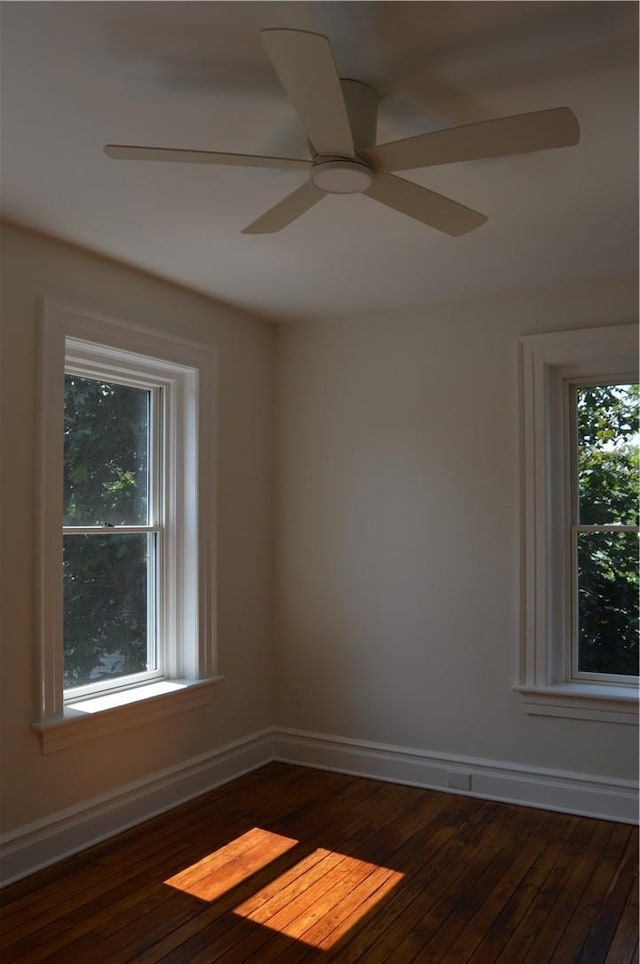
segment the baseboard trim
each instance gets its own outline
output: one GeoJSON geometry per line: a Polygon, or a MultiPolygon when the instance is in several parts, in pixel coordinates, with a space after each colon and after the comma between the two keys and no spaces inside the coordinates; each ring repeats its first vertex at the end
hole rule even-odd
{"type": "Polygon", "coordinates": [[[121,832],[263,765],[273,760],[273,737],[270,728],[221,746],[213,751],[124,786],[115,791],[91,799],[8,833],[0,837],[0,887],[10,883],[121,832]]]}
{"type": "Polygon", "coordinates": [[[587,774],[537,767],[529,767],[481,758],[445,754],[278,727],[274,732],[274,758],[279,761],[480,798],[632,824],[638,823],[638,785],[631,780],[609,780],[587,774]],[[468,779],[469,789],[461,789],[468,779]]]}
{"type": "Polygon", "coordinates": [[[0,838],[0,887],[8,884],[93,845],[270,762],[277,761],[480,798],[632,824],[638,823],[638,786],[632,781],[606,779],[570,771],[524,766],[487,759],[420,750],[286,728],[269,728],[226,744],[217,749],[20,828],[0,838]]]}

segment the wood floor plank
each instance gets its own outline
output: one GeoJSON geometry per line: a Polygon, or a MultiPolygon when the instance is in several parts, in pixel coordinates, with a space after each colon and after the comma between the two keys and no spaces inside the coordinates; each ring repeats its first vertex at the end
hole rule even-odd
{"type": "MultiPolygon", "coordinates": [[[[166,842],[168,836],[176,836],[185,831],[193,821],[206,819],[202,812],[202,802],[206,800],[213,819],[233,810],[235,798],[240,799],[245,795],[250,796],[252,786],[260,786],[263,780],[265,789],[271,781],[276,784],[281,778],[276,764],[270,764],[259,772],[255,771],[238,778],[238,786],[229,794],[225,794],[224,788],[219,788],[177,807],[171,811],[173,818],[169,829],[165,824],[164,815],[155,817],[144,823],[145,833],[141,835],[139,825],[118,835],[118,853],[112,858],[112,838],[91,848],[92,866],[97,862],[106,867],[115,862],[117,869],[122,861],[125,849],[131,860],[136,859],[136,851],[142,850],[140,855],[143,860],[153,847],[154,841],[166,842]]],[[[66,890],[71,893],[76,889],[81,890],[83,873],[90,874],[93,867],[87,863],[86,851],[65,859],[30,876],[0,891],[0,907],[4,907],[3,920],[7,920],[14,914],[21,916],[32,904],[33,890],[36,886],[45,901],[49,893],[57,894],[63,877],[67,878],[66,890]]]]}
{"type": "MultiPolygon", "coordinates": [[[[144,947],[145,938],[138,933],[135,924],[130,925],[126,933],[120,933],[121,942],[114,961],[130,959],[135,953],[143,953],[145,960],[156,960],[188,940],[196,940],[199,931],[210,925],[212,919],[223,917],[228,907],[227,899],[223,898],[207,909],[173,927],[171,920],[167,927],[164,920],[157,920],[157,914],[147,923],[156,937],[156,948],[144,947]],[[126,944],[122,943],[122,939],[128,937],[132,940],[126,944]]],[[[316,793],[316,802],[314,806],[308,803],[305,808],[298,807],[295,813],[281,822],[267,821],[272,830],[281,831],[285,825],[288,832],[305,831],[301,820],[312,826],[314,834],[330,835],[335,824],[345,824],[356,800],[379,799],[381,786],[371,782],[365,790],[357,784],[349,785],[343,779],[340,793],[329,798],[321,789],[316,793]]],[[[406,788],[397,787],[393,796],[396,802],[411,791],[406,788]]],[[[253,887],[265,882],[262,876],[252,882],[253,887]]],[[[233,899],[239,900],[243,897],[240,891],[233,899]]],[[[225,930],[233,923],[225,920],[225,930]]],[[[302,775],[306,783],[306,773],[302,770],[302,775]]],[[[309,840],[311,836],[307,828],[306,836],[309,840]]],[[[277,862],[272,867],[281,869],[277,862]]],[[[304,844],[308,852],[310,845],[304,844]]]]}
{"type": "Polygon", "coordinates": [[[164,881],[166,885],[210,903],[298,844],[297,839],[256,828],[252,828],[184,870],[164,881]]]}
{"type": "MultiPolygon", "coordinates": [[[[349,806],[349,800],[352,789],[342,787],[339,797],[333,797],[325,793],[327,786],[314,791],[314,800],[308,800],[303,807],[298,802],[294,812],[287,814],[283,821],[273,821],[269,805],[262,822],[267,823],[274,831],[281,831],[284,824],[295,833],[303,829],[303,822],[309,819],[314,827],[322,824],[321,817],[324,812],[331,814],[331,820],[335,819],[335,814],[342,812],[342,808],[349,806]]],[[[146,920],[143,916],[148,931],[156,936],[156,942],[160,942],[166,934],[171,941],[177,929],[190,934],[196,933],[205,926],[208,904],[205,902],[205,912],[200,906],[194,909],[193,914],[177,922],[168,915],[160,920],[155,910],[152,919],[146,920]]],[[[114,957],[113,950],[109,960],[114,962],[130,960],[134,955],[141,953],[150,942],[145,934],[140,932],[139,919],[117,933],[117,950],[114,957]]],[[[214,904],[216,916],[223,913],[227,902],[225,897],[214,904]]],[[[151,959],[157,959],[151,947],[146,955],[151,959]]],[[[307,783],[307,773],[302,771],[303,782],[307,783]]],[[[178,938],[178,944],[185,940],[183,936],[178,938]]],[[[170,903],[168,895],[165,890],[165,899],[170,903]]],[[[373,785],[371,792],[375,792],[377,788],[373,785]]],[[[256,876],[255,885],[259,882],[256,876]]]]}
{"type": "Polygon", "coordinates": [[[636,868],[634,879],[617,928],[612,940],[605,959],[605,964],[633,964],[637,960],[638,952],[639,887],[638,873],[636,868]]]}
{"type": "MultiPolygon", "coordinates": [[[[262,949],[275,932],[254,926],[247,926],[248,922],[235,915],[231,918],[223,913],[228,908],[220,906],[202,914],[200,920],[201,927],[170,955],[161,959],[166,961],[187,959],[196,961],[205,953],[208,960],[220,959],[227,953],[234,955],[248,955],[262,949]],[[207,949],[215,942],[216,956],[207,949]]],[[[416,794],[405,788],[372,784],[374,791],[368,798],[373,810],[369,809],[369,822],[362,824],[363,814],[353,810],[353,800],[344,801],[349,805],[337,823],[334,819],[339,810],[335,810],[329,823],[322,832],[318,833],[318,821],[314,822],[313,832],[306,837],[307,845],[320,839],[329,840],[337,847],[348,850],[357,843],[366,848],[366,841],[384,832],[386,823],[404,812],[402,801],[412,810],[416,794]]],[[[301,891],[313,880],[315,862],[322,856],[317,850],[306,860],[301,860],[290,876],[298,882],[290,887],[292,896],[301,891]],[[308,863],[311,875],[305,878],[308,863]]],[[[259,890],[258,906],[282,891],[282,884],[277,875],[269,886],[259,890]]],[[[361,798],[364,787],[360,786],[361,798]]],[[[431,806],[430,811],[439,808],[431,806]]]]}
{"type": "MultiPolygon", "coordinates": [[[[568,922],[584,916],[583,911],[590,888],[597,902],[602,895],[602,884],[595,878],[601,874],[606,878],[615,871],[615,864],[611,858],[602,858],[597,846],[592,846],[576,857],[567,880],[567,884],[554,902],[553,907],[546,916],[544,930],[540,932],[530,946],[524,960],[526,964],[536,964],[541,960],[550,961],[554,959],[557,947],[567,930],[568,922]],[[606,859],[610,859],[613,863],[610,869],[600,862],[606,859]]],[[[597,842],[599,832],[604,836],[612,832],[606,825],[600,825],[594,836],[594,842],[597,842]]]]}
{"type": "Polygon", "coordinates": [[[609,856],[600,857],[580,901],[562,936],[552,960],[560,964],[575,960],[575,948],[583,944],[577,960],[582,964],[589,962],[603,962],[616,930],[627,898],[632,888],[634,875],[637,871],[637,845],[629,845],[621,861],[609,856]]]}
{"type": "MultiPolygon", "coordinates": [[[[342,898],[333,903],[330,912],[317,915],[316,919],[300,934],[306,945],[319,950],[325,950],[333,945],[352,927],[354,923],[375,910],[376,905],[394,889],[397,883],[396,873],[384,867],[378,867],[370,873],[366,879],[362,881],[359,887],[347,892],[342,898]]],[[[295,947],[278,957],[279,964],[296,961],[297,957],[295,947]]]]}
{"type": "Polygon", "coordinates": [[[553,845],[569,831],[571,818],[566,817],[562,823],[560,829],[555,837],[542,838],[538,836],[534,839],[534,844],[537,848],[537,857],[510,898],[505,902],[496,918],[489,926],[476,949],[469,958],[469,964],[492,964],[497,960],[532,904],[534,899],[551,871],[559,855],[553,845]]]}
{"type": "MultiPolygon", "coordinates": [[[[202,853],[209,846],[228,841],[238,829],[244,829],[264,814],[265,806],[273,823],[293,810],[298,817],[310,801],[325,793],[330,800],[331,782],[317,784],[317,774],[311,772],[308,779],[297,781],[297,785],[290,785],[289,779],[276,788],[267,783],[258,803],[250,796],[248,802],[225,800],[213,836],[203,832],[203,824],[210,820],[209,808],[216,798],[203,799],[204,817],[194,821],[190,805],[185,808],[193,838],[181,843],[188,829],[181,823],[184,815],[180,807],[178,834],[168,834],[159,851],[156,845],[155,833],[150,834],[152,843],[146,860],[140,853],[131,854],[131,831],[124,835],[121,865],[107,873],[96,874],[96,861],[91,861],[81,875],[81,886],[65,886],[62,898],[55,890],[36,906],[41,908],[35,919],[27,917],[22,925],[8,931],[4,938],[4,955],[7,960],[20,960],[25,952],[35,959],[37,946],[46,944],[49,954],[53,946],[65,946],[72,925],[75,938],[104,923],[105,913],[112,923],[111,935],[120,932],[128,922],[122,916],[128,911],[136,930],[143,915],[135,905],[153,895],[153,905],[170,901],[170,888],[163,886],[162,882],[202,853]],[[130,859],[140,871],[132,873],[129,864],[130,859]],[[115,919],[112,910],[114,905],[119,912],[115,919]],[[135,902],[130,901],[132,892],[137,896],[135,902]],[[86,879],[87,873],[92,884],[88,887],[86,879]]],[[[104,845],[100,845],[96,854],[102,855],[104,845]]],[[[169,920],[177,909],[175,900],[169,920]]],[[[179,917],[184,916],[181,902],[179,917]]],[[[163,820],[158,829],[162,832],[163,820]]]]}
{"type": "Polygon", "coordinates": [[[470,810],[469,819],[457,826],[444,827],[430,840],[433,850],[419,848],[414,840],[409,841],[402,850],[394,855],[394,865],[403,870],[405,876],[386,903],[370,918],[357,923],[352,934],[347,934],[341,943],[330,949],[329,958],[344,961],[353,961],[362,959],[387,960],[401,943],[412,944],[415,928],[444,891],[462,874],[468,872],[470,863],[484,852],[486,861],[494,859],[496,838],[501,831],[489,820],[495,812],[495,804],[483,804],[470,810]],[[483,846],[478,843],[479,835],[483,837],[483,846]],[[479,825],[483,827],[483,831],[479,834],[479,825]]]}
{"type": "Polygon", "coordinates": [[[439,940],[427,945],[429,956],[433,959],[445,960],[449,962],[464,962],[468,961],[513,895],[534,863],[540,847],[539,840],[532,840],[508,858],[506,868],[489,892],[485,894],[474,914],[454,914],[455,919],[449,927],[443,931],[439,940]]]}
{"type": "MultiPolygon", "coordinates": [[[[243,778],[241,785],[235,792],[235,800],[217,790],[206,796],[207,810],[203,813],[202,802],[192,801],[172,811],[173,818],[169,829],[161,816],[146,824],[143,836],[136,827],[118,836],[118,856],[115,863],[110,857],[112,842],[107,841],[92,848],[92,859],[90,864],[84,855],[78,855],[60,863],[57,878],[53,867],[33,875],[31,888],[37,885],[41,899],[35,906],[30,892],[25,890],[25,882],[20,882],[3,893],[15,891],[17,897],[3,910],[3,929],[0,938],[0,948],[4,947],[13,923],[27,929],[36,917],[41,926],[52,916],[47,914],[50,905],[55,906],[55,914],[59,915],[61,878],[66,875],[64,898],[69,909],[73,910],[92,899],[93,894],[109,889],[119,876],[122,880],[122,867],[124,860],[132,867],[151,860],[158,853],[178,852],[179,844],[187,840],[189,848],[197,847],[196,841],[205,834],[207,826],[211,821],[223,838],[227,822],[231,815],[241,819],[243,813],[250,817],[250,812],[242,802],[244,791],[250,789],[243,778]],[[95,871],[97,865],[101,870],[98,881],[95,871]]],[[[277,806],[278,799],[287,799],[282,793],[283,788],[275,783],[273,805],[277,806]]],[[[267,794],[271,774],[267,774],[264,790],[267,794]]]]}
{"type": "Polygon", "coordinates": [[[1,891],[0,959],[3,964],[214,964],[326,962],[378,964],[407,964],[411,961],[485,964],[635,964],[638,954],[638,828],[283,764],[270,764],[1,891]]]}
{"type": "Polygon", "coordinates": [[[555,853],[555,859],[539,889],[533,894],[529,908],[523,916],[499,955],[495,960],[501,964],[509,964],[513,961],[523,962],[532,944],[544,933],[546,921],[566,887],[570,886],[571,875],[577,861],[586,850],[592,837],[599,833],[603,838],[600,843],[605,844],[610,827],[602,827],[599,821],[584,822],[579,820],[572,825],[570,833],[555,853]]]}
{"type": "Polygon", "coordinates": [[[372,951],[372,959],[397,964],[408,961],[431,959],[430,945],[436,943],[435,960],[440,956],[438,948],[442,949],[442,941],[438,946],[438,940],[446,930],[448,922],[459,915],[464,918],[471,893],[475,899],[487,887],[491,887],[508,865],[510,858],[476,846],[468,851],[468,865],[465,869],[460,863],[447,876],[443,874],[438,875],[438,882],[444,884],[444,892],[436,893],[434,888],[427,891],[425,901],[421,897],[415,901],[402,922],[402,928],[407,933],[399,942],[393,928],[372,951]]]}

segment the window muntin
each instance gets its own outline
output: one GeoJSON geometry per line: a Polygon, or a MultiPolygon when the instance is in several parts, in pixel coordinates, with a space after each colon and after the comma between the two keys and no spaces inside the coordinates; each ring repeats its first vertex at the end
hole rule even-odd
{"type": "Polygon", "coordinates": [[[571,384],[572,456],[571,564],[572,568],[571,657],[571,677],[577,681],[589,680],[609,683],[636,684],[638,673],[638,499],[640,492],[638,472],[638,384],[602,381],[597,384],[571,384]]]}
{"type": "Polygon", "coordinates": [[[64,399],[63,651],[63,681],[65,702],[149,681],[163,675],[162,624],[159,587],[163,572],[162,552],[164,515],[162,453],[162,389],[156,385],[134,384],[86,365],[82,369],[66,368],[64,399]]]}

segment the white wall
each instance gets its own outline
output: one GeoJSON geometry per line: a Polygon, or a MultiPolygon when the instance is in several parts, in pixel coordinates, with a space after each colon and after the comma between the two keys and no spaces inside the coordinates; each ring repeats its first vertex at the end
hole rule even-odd
{"type": "Polygon", "coordinates": [[[629,726],[526,716],[514,690],[518,644],[519,526],[516,341],[521,333],[627,322],[637,319],[637,288],[634,278],[538,291],[525,290],[445,306],[407,310],[372,317],[279,327],[276,338],[276,710],[277,724],[347,738],[631,780],[637,769],[637,730],[629,726]],[[289,702],[290,682],[303,686],[300,705],[289,702]]]}
{"type": "MultiPolygon", "coordinates": [[[[193,793],[209,779],[197,762],[245,737],[255,740],[244,761],[292,753],[259,738],[263,727],[280,726],[432,752],[581,772],[605,779],[634,779],[638,737],[632,727],[527,717],[513,689],[518,638],[518,534],[516,337],[532,331],[630,321],[636,314],[635,280],[509,294],[465,303],[327,323],[294,324],[277,328],[213,301],[58,242],[5,225],[2,243],[2,458],[1,741],[2,824],[15,850],[6,876],[21,874],[145,815],[145,806],[170,806],[173,783],[162,775],[185,764],[193,793]],[[45,756],[32,729],[34,622],[34,490],[38,298],[44,294],[93,310],[212,343],[219,349],[218,636],[223,682],[215,688],[211,705],[45,756]],[[83,814],[101,799],[107,807],[82,829],[83,814]],[[301,704],[289,703],[289,683],[302,684],[301,704]]],[[[218,777],[235,775],[232,759],[211,769],[218,777]]],[[[315,762],[308,743],[300,761],[315,762]]]]}
{"type": "Polygon", "coordinates": [[[273,335],[271,325],[225,306],[60,243],[5,225],[2,242],[2,403],[3,425],[2,491],[2,824],[7,832],[180,763],[271,724],[271,532],[273,335]],[[214,688],[212,705],[43,757],[37,734],[29,727],[33,712],[34,556],[34,488],[38,298],[46,294],[92,310],[215,344],[219,350],[218,623],[220,670],[227,678],[214,688]]]}

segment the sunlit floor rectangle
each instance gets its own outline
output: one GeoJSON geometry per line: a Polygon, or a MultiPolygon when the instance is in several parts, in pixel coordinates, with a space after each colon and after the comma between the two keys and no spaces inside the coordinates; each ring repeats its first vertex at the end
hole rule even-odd
{"type": "Polygon", "coordinates": [[[253,828],[179,873],[165,881],[166,884],[193,896],[210,902],[218,898],[298,844],[297,840],[258,828],[253,828]]]}
{"type": "Polygon", "coordinates": [[[396,886],[403,877],[402,873],[335,852],[319,848],[235,908],[235,913],[255,923],[317,948],[329,948],[396,886]]]}

